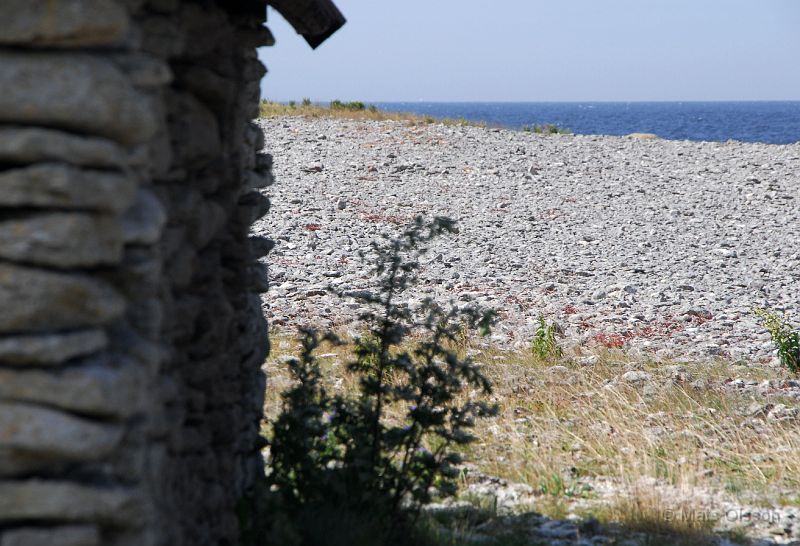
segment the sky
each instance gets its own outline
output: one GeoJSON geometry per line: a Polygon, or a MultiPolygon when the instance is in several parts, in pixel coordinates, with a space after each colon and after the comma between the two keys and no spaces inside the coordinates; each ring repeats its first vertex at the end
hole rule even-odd
{"type": "Polygon", "coordinates": [[[262,83],[262,98],[280,101],[311,99],[319,102],[335,99],[371,102],[412,101],[595,101],[800,100],[800,0],[402,0],[334,0],[349,22],[315,51],[270,7],[268,25],[278,41],[275,47],[260,49],[259,56],[270,71],[262,83]]]}

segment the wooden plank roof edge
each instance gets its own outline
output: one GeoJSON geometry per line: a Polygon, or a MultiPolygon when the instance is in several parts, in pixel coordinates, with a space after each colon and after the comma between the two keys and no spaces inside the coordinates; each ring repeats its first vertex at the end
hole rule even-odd
{"type": "Polygon", "coordinates": [[[343,15],[331,0],[268,0],[268,4],[277,10],[292,26],[298,33],[302,35],[310,46],[315,49],[340,28],[345,24],[346,20],[343,15]]]}

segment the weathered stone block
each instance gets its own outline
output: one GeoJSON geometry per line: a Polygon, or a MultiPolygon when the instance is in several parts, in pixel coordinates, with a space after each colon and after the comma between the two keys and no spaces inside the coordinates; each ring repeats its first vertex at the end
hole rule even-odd
{"type": "Polygon", "coordinates": [[[45,528],[25,528],[6,531],[0,539],[0,546],[101,546],[101,537],[98,528],[93,525],[70,525],[45,528]]]}
{"type": "Polygon", "coordinates": [[[143,189],[138,190],[135,202],[131,208],[127,210],[122,219],[122,225],[125,243],[132,244],[153,245],[159,240],[167,220],[166,211],[157,197],[150,191],[143,189]]]}
{"type": "Polygon", "coordinates": [[[274,240],[261,236],[248,237],[252,258],[260,258],[268,255],[275,246],[274,240]]]}
{"type": "Polygon", "coordinates": [[[175,155],[172,161],[179,161],[182,166],[199,168],[220,154],[222,150],[219,128],[216,116],[202,103],[191,95],[186,93],[172,92],[167,97],[172,145],[175,155]]]}
{"type": "Polygon", "coordinates": [[[130,81],[113,63],[97,56],[74,53],[34,53],[0,52],[0,88],[4,89],[0,97],[0,122],[60,127],[108,137],[128,145],[144,142],[155,134],[159,126],[157,115],[147,96],[135,90],[130,81]]]}
{"type": "Polygon", "coordinates": [[[103,277],[108,280],[129,299],[139,299],[152,297],[158,294],[162,279],[163,267],[163,259],[158,247],[127,246],[125,250],[121,266],[103,277]]]}
{"type": "Polygon", "coordinates": [[[274,184],[275,180],[271,171],[268,170],[264,171],[250,171],[247,176],[246,184],[248,188],[257,189],[265,188],[274,184]]]}
{"type": "Polygon", "coordinates": [[[37,365],[53,366],[77,357],[88,355],[104,349],[108,344],[108,338],[103,330],[85,330],[71,333],[20,336],[0,337],[0,362],[4,365],[24,366],[32,364],[37,365]]]}
{"type": "Polygon", "coordinates": [[[113,523],[127,528],[139,526],[143,521],[144,511],[139,491],[128,488],[108,488],[88,486],[67,482],[49,481],[32,479],[23,481],[0,481],[0,521],[39,521],[88,522],[92,521],[113,523]]]}
{"type": "Polygon", "coordinates": [[[195,214],[190,223],[190,229],[188,233],[189,239],[196,249],[201,249],[208,245],[212,240],[222,229],[225,224],[226,216],[224,209],[219,204],[212,200],[203,200],[199,208],[195,210],[195,214]]]}
{"type": "Polygon", "coordinates": [[[50,406],[77,413],[109,417],[128,417],[142,409],[142,397],[144,386],[143,371],[127,359],[116,366],[109,365],[108,357],[89,359],[84,365],[70,367],[64,370],[53,371],[0,369],[0,400],[35,403],[50,406]]]}
{"type": "Polygon", "coordinates": [[[123,247],[122,230],[119,221],[112,216],[83,213],[57,213],[41,213],[0,222],[0,258],[18,262],[62,268],[87,267],[114,264],[121,260],[123,247]]]}
{"type": "Polygon", "coordinates": [[[177,76],[181,86],[187,89],[203,101],[213,106],[218,110],[223,109],[234,103],[237,95],[237,82],[228,78],[224,78],[211,69],[196,65],[189,65],[181,69],[177,76]]]}
{"type": "Polygon", "coordinates": [[[0,448],[21,453],[26,453],[38,458],[57,460],[97,460],[109,455],[119,444],[123,435],[122,427],[101,424],[53,410],[22,403],[10,403],[0,402],[0,448]]]}
{"type": "Polygon", "coordinates": [[[238,213],[240,222],[248,226],[268,213],[271,204],[269,198],[257,191],[253,191],[242,195],[238,202],[239,209],[238,213]]]}
{"type": "Polygon", "coordinates": [[[0,207],[37,207],[90,209],[120,212],[128,208],[134,201],[136,190],[136,182],[125,175],[110,172],[78,169],[71,166],[53,163],[35,165],[28,167],[0,172],[0,207]]]}
{"type": "Polygon", "coordinates": [[[163,320],[163,306],[160,298],[137,298],[129,304],[126,314],[126,318],[130,325],[135,330],[141,335],[152,340],[158,340],[162,328],[163,320]]]}
{"type": "Polygon", "coordinates": [[[125,309],[125,300],[109,285],[88,275],[59,273],[26,267],[0,263],[0,318],[0,332],[14,333],[72,329],[106,324],[122,315],[125,309]]]}
{"type": "Polygon", "coordinates": [[[150,88],[156,88],[167,85],[172,82],[173,76],[170,66],[158,59],[144,54],[134,54],[128,53],[126,54],[115,55],[111,57],[117,66],[122,69],[131,81],[134,86],[147,89],[150,88]]]}
{"type": "Polygon", "coordinates": [[[0,19],[4,22],[0,29],[0,45],[21,45],[25,47],[87,47],[113,45],[122,42],[127,33],[129,23],[127,11],[113,0],[60,0],[56,2],[49,0],[4,0],[0,4],[0,19]]]}
{"type": "Polygon", "coordinates": [[[186,39],[176,18],[165,16],[155,16],[151,15],[142,21],[140,28],[142,39],[142,50],[159,58],[169,59],[181,55],[184,51],[186,47],[186,39]]]}
{"type": "Polygon", "coordinates": [[[166,273],[173,285],[177,288],[185,288],[191,283],[196,267],[196,254],[191,248],[182,248],[177,251],[169,260],[166,265],[166,273]]]}
{"type": "MultiPolygon", "coordinates": [[[[184,2],[181,7],[179,18],[183,34],[186,38],[187,43],[193,46],[183,51],[186,57],[198,58],[216,50],[224,50],[232,45],[233,29],[229,22],[227,14],[222,10],[207,4],[203,5],[184,2]]],[[[209,66],[213,66],[213,63],[205,63],[209,66]]]]}
{"type": "Polygon", "coordinates": [[[249,279],[248,290],[255,293],[267,293],[269,286],[268,273],[266,264],[254,263],[249,267],[249,279]]]}
{"type": "Polygon", "coordinates": [[[255,170],[262,172],[271,171],[273,164],[273,156],[268,153],[257,153],[255,156],[255,170]]]}
{"type": "Polygon", "coordinates": [[[4,163],[21,164],[50,161],[70,163],[76,165],[107,168],[119,168],[126,164],[125,152],[114,142],[103,138],[79,136],[51,129],[24,127],[2,127],[0,131],[0,161],[4,163]]]}

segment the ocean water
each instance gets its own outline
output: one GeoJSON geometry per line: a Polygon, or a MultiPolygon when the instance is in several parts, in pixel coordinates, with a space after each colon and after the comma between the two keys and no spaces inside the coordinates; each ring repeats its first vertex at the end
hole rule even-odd
{"type": "Polygon", "coordinates": [[[397,102],[375,103],[382,110],[413,113],[438,117],[464,119],[518,129],[524,126],[554,124],[578,134],[623,135],[634,133],[653,133],[664,139],[715,141],[736,140],[740,141],[785,144],[800,142],[800,101],[765,102],[595,102],[565,103],[553,102],[503,103],[493,102],[454,103],[442,102],[397,102]]]}

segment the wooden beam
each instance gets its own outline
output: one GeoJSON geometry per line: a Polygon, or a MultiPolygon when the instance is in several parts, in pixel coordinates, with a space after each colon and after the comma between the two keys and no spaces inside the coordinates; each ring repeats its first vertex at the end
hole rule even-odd
{"type": "Polygon", "coordinates": [[[268,3],[278,11],[293,27],[297,32],[303,36],[312,48],[316,48],[341,27],[347,21],[331,0],[269,0],[268,3]]]}

